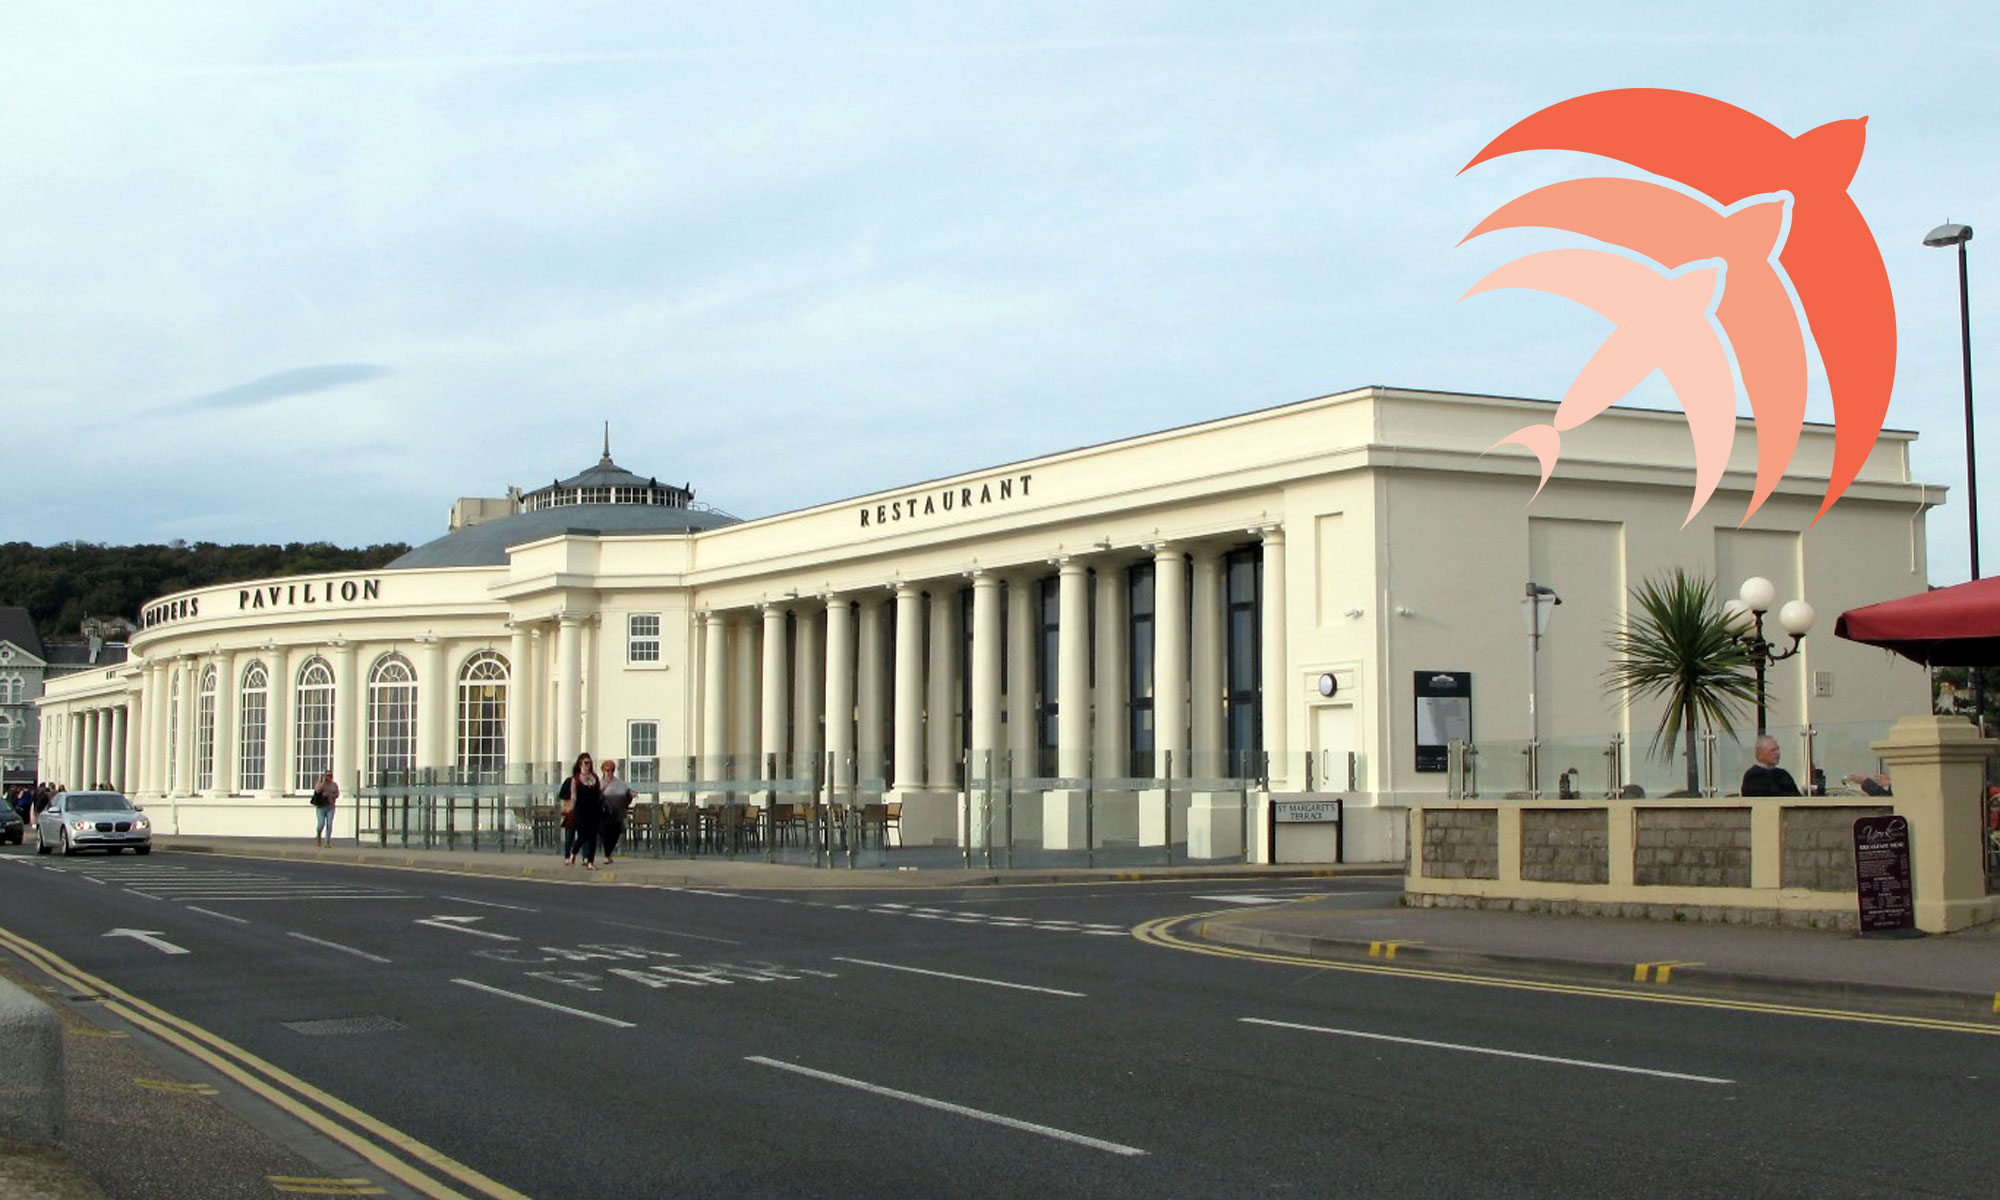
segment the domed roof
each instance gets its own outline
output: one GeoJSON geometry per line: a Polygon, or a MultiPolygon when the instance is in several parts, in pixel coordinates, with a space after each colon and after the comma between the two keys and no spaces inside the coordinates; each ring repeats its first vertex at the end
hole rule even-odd
{"type": "Polygon", "coordinates": [[[689,533],[735,523],[737,518],[715,511],[685,507],[635,504],[583,504],[535,509],[462,528],[415,548],[387,564],[387,569],[506,565],[509,548],[560,534],[596,535],[655,533],[689,533]]]}

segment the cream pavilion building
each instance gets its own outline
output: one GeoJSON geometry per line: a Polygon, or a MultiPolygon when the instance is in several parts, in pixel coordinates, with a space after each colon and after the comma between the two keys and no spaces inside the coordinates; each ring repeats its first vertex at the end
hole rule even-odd
{"type": "Polygon", "coordinates": [[[1601,790],[1612,737],[1633,743],[1611,769],[1658,794],[1682,768],[1645,755],[1658,709],[1624,706],[1603,691],[1607,631],[1622,624],[1635,584],[1676,565],[1716,579],[1723,596],[1754,575],[1824,614],[1798,655],[1771,668],[1773,730],[1859,728],[1857,745],[1928,701],[1922,669],[1831,635],[1833,613],[1925,587],[1925,513],[1943,494],[1910,478],[1911,433],[1885,432],[1846,497],[1813,525],[1833,454],[1833,429],[1808,426],[1787,480],[1741,528],[1755,467],[1755,429],[1743,421],[1723,486],[1691,521],[1692,454],[1682,413],[1614,409],[1565,436],[1563,460],[1539,497],[1535,460],[1499,438],[1552,415],[1549,402],[1369,387],[741,522],[693,503],[693,491],[637,476],[610,462],[535,491],[456,505],[450,533],[374,572],[260,580],[163,596],[146,608],[127,663],[52,682],[41,704],[44,778],[114,781],[148,803],[165,832],[304,836],[302,797],[329,766],[346,789],[394,777],[545,781],[582,749],[628,761],[636,783],[826,777],[900,803],[902,842],[1075,848],[1174,843],[1193,858],[1263,857],[1270,794],[1335,793],[1346,798],[1346,857],[1382,861],[1404,855],[1405,807],[1446,793],[1444,743],[1455,736],[1484,747],[1488,776],[1511,775],[1532,734],[1544,748],[1538,786],[1553,793],[1559,772],[1601,790]],[[1563,598],[1535,649],[1520,611],[1530,580],[1563,598]]]}

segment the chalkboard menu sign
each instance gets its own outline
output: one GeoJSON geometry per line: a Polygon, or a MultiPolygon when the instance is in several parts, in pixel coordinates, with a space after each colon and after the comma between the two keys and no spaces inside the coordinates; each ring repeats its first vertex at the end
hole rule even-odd
{"type": "Polygon", "coordinates": [[[1856,818],[1853,829],[1859,913],[1859,933],[1865,937],[1922,937],[1914,926],[1913,886],[1908,821],[1901,815],[1856,818]]]}
{"type": "Polygon", "coordinates": [[[1448,770],[1448,746],[1451,741],[1471,742],[1472,736],[1471,673],[1459,671],[1416,671],[1414,681],[1415,711],[1415,770],[1419,772],[1444,772],[1448,770]]]}

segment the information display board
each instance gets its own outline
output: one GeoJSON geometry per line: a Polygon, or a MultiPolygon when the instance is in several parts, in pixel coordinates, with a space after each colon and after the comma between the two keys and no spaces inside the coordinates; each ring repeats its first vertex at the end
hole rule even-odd
{"type": "Polygon", "coordinates": [[[1857,886],[1859,933],[1865,937],[1909,937],[1922,936],[1915,928],[1913,889],[1908,821],[1904,816],[1892,815],[1856,818],[1853,830],[1857,886]]]}
{"type": "Polygon", "coordinates": [[[1469,672],[1435,671],[1416,671],[1414,685],[1415,708],[1414,721],[1415,747],[1415,769],[1420,772],[1446,772],[1449,766],[1448,744],[1455,740],[1470,743],[1472,739],[1471,677],[1469,672]]]}

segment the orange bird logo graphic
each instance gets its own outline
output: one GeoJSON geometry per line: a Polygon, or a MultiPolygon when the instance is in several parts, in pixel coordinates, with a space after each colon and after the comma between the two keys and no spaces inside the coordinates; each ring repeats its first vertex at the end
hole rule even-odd
{"type": "Polygon", "coordinates": [[[1566,394],[1553,425],[1535,426],[1508,437],[1536,452],[1546,484],[1559,448],[1559,436],[1613,403],[1658,367],[1686,410],[1695,446],[1697,487],[1690,521],[1720,480],[1734,434],[1735,386],[1724,363],[1719,391],[1714,367],[1724,341],[1733,350],[1758,433],[1757,479],[1745,520],[1768,498],[1789,465],[1803,425],[1806,387],[1805,338],[1784,283],[1789,280],[1826,371],[1835,414],[1835,463],[1815,522],[1849,487],[1881,433],[1895,373],[1896,337],[1893,300],[1879,249],[1847,190],[1862,155],[1866,117],[1835,121],[1794,137],[1734,105],[1689,92],[1624,88],[1582,96],[1543,109],[1507,129],[1470,160],[1460,173],[1498,156],[1536,149],[1567,149],[1612,159],[1688,187],[1714,204],[1658,184],[1626,179],[1578,179],[1538,189],[1496,210],[1463,240],[1504,228],[1539,227],[1574,233],[1642,255],[1656,266],[1599,251],[1533,255],[1492,272],[1466,295],[1504,287],[1533,287],[1585,303],[1619,326],[1566,394]],[[1692,303],[1720,280],[1713,325],[1692,303]],[[1698,334],[1696,316],[1709,330],[1709,345],[1698,334]],[[1619,259],[1621,268],[1578,254],[1619,259]],[[1713,261],[1721,270],[1688,268],[1713,261]]]}

